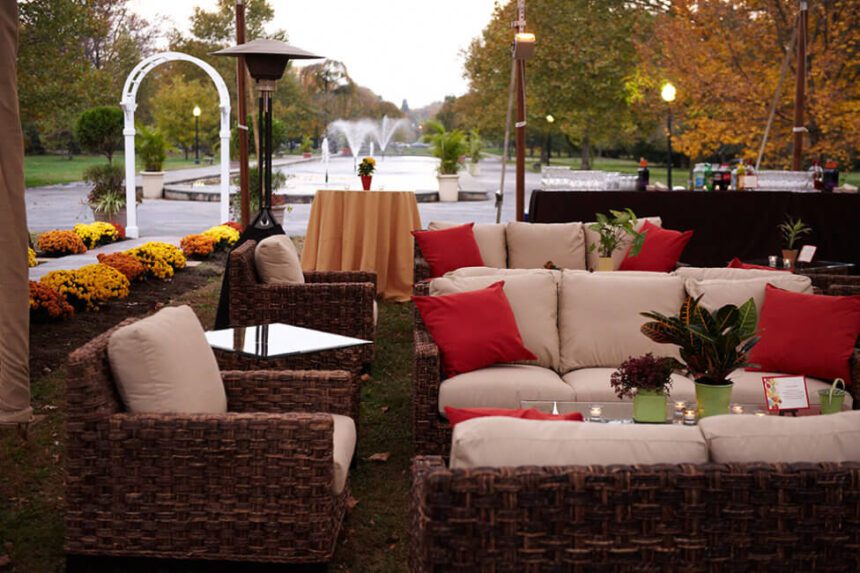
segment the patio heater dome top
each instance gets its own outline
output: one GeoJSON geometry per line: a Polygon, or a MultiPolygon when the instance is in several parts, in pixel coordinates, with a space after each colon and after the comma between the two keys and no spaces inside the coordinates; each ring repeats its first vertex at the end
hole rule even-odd
{"type": "Polygon", "coordinates": [[[289,60],[306,59],[322,59],[322,57],[281,41],[272,39],[257,39],[246,43],[216,51],[211,55],[220,56],[230,56],[235,57],[244,56],[249,73],[256,80],[279,80],[282,76],[289,60]]]}

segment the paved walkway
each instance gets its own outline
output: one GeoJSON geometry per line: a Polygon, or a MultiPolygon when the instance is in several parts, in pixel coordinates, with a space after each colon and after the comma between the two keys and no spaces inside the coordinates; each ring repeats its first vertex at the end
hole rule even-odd
{"type": "MultiPolygon", "coordinates": [[[[219,204],[215,202],[147,200],[138,206],[138,220],[142,239],[135,241],[127,241],[99,248],[84,254],[52,261],[31,269],[31,278],[59,268],[75,268],[95,262],[97,253],[128,249],[148,240],[160,240],[177,244],[182,236],[200,232],[211,226],[219,224],[219,204]]],[[[92,222],[92,214],[85,201],[88,190],[86,183],[74,183],[27,189],[26,196],[29,229],[34,233],[54,229],[71,229],[76,223],[92,222]]],[[[490,191],[490,199],[485,201],[444,203],[418,203],[419,211],[424,225],[433,220],[488,223],[495,222],[496,211],[492,197],[500,182],[501,163],[498,158],[489,158],[481,163],[481,174],[475,178],[461,171],[461,189],[490,191]]],[[[378,163],[379,179],[384,185],[386,179],[385,162],[389,163],[390,176],[396,176],[396,188],[410,183],[408,172],[412,161],[415,172],[412,189],[424,188],[433,183],[432,170],[427,171],[427,158],[391,157],[378,163]]],[[[284,228],[289,235],[305,235],[311,204],[294,204],[292,212],[285,214],[284,228]]],[[[219,165],[214,165],[166,172],[166,182],[173,182],[218,175],[219,165]]],[[[295,172],[296,178],[301,179],[304,173],[319,171],[319,159],[305,160],[296,156],[276,161],[288,173],[295,172]]],[[[513,221],[515,209],[515,179],[513,166],[509,166],[507,171],[502,221],[513,221]]],[[[531,189],[539,187],[540,174],[528,171],[526,175],[526,208],[531,189]]],[[[346,167],[351,171],[352,160],[345,160],[346,167]]]]}

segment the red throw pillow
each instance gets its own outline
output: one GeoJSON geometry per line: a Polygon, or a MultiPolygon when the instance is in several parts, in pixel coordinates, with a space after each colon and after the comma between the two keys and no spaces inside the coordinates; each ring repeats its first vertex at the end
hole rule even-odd
{"type": "Polygon", "coordinates": [[[645,233],[645,238],[640,252],[635,256],[631,256],[629,249],[618,270],[625,271],[642,271],[671,272],[675,267],[686,245],[694,234],[692,230],[681,232],[662,228],[655,225],[646,220],[642,228],[641,232],[645,233]]]}
{"type": "Polygon", "coordinates": [[[472,408],[461,408],[445,407],[446,416],[452,428],[463,421],[475,418],[496,416],[517,418],[533,420],[566,421],[583,421],[583,415],[578,412],[556,415],[541,412],[535,408],[525,409],[472,408]]]}
{"type": "Polygon", "coordinates": [[[851,383],[850,361],[860,332],[860,296],[832,296],[792,293],[767,284],[759,325],[760,340],[750,353],[749,362],[755,366],[747,369],[803,375],[828,380],[843,378],[847,383],[851,383]]]}
{"type": "Polygon", "coordinates": [[[465,225],[432,231],[412,231],[424,257],[430,267],[432,277],[439,277],[450,271],[465,267],[485,266],[475,238],[473,230],[474,222],[465,225]]]}
{"type": "Polygon", "coordinates": [[[484,289],[439,296],[413,296],[412,298],[429,332],[440,350],[444,368],[448,378],[498,363],[538,359],[524,345],[509,302],[503,290],[504,281],[499,281],[484,289]]]}
{"type": "Polygon", "coordinates": [[[764,270],[777,271],[787,271],[790,269],[782,269],[768,266],[745,263],[738,258],[734,257],[728,264],[727,268],[748,269],[764,270]]]}

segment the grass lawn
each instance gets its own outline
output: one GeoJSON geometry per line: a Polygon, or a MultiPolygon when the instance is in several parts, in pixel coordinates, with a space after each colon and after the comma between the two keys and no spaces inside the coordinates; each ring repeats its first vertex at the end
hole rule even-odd
{"type": "MultiPolygon", "coordinates": [[[[356,465],[350,472],[351,492],[357,503],[346,519],[330,571],[379,572],[401,572],[407,569],[409,519],[410,461],[412,454],[411,402],[412,340],[412,305],[381,302],[376,343],[376,356],[370,381],[365,382],[362,392],[361,436],[356,465]],[[373,453],[391,453],[387,462],[367,461],[373,453]]],[[[65,366],[50,372],[32,372],[33,403],[36,413],[45,418],[31,428],[29,442],[22,442],[13,431],[0,431],[0,559],[7,553],[11,558],[13,572],[51,572],[64,570],[63,537],[64,489],[63,485],[65,397],[65,366]]],[[[170,305],[191,304],[207,329],[213,324],[220,290],[220,276],[216,276],[203,286],[163,302],[170,305]]],[[[241,568],[223,564],[204,564],[198,567],[179,565],[156,570],[166,572],[216,571],[266,571],[283,569],[252,566],[241,568]]],[[[155,570],[151,562],[103,562],[95,569],[101,573],[126,573],[155,570]]],[[[82,315],[71,320],[87,320],[82,315]]]]}
{"type": "MultiPolygon", "coordinates": [[[[106,157],[98,155],[81,155],[75,156],[70,160],[67,156],[51,155],[27,155],[24,163],[25,181],[25,188],[81,181],[83,172],[89,167],[107,162],[106,157]]],[[[195,166],[193,159],[185,160],[181,154],[167,157],[164,167],[165,171],[195,166]]],[[[116,154],[115,161],[122,165],[123,159],[123,154],[116,154]]],[[[142,169],[142,163],[138,161],[138,169],[142,169]]]]}

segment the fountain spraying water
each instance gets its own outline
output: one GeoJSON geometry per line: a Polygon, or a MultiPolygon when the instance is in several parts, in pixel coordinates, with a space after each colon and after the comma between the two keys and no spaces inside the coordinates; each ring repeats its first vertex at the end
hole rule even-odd
{"type": "Polygon", "coordinates": [[[354,166],[357,162],[357,158],[366,140],[373,138],[369,143],[369,153],[372,157],[374,150],[374,139],[384,157],[387,146],[398,130],[408,124],[408,119],[392,119],[385,116],[378,122],[369,119],[347,120],[339,119],[330,124],[327,131],[332,134],[339,134],[346,142],[354,159],[354,166]]]}
{"type": "Polygon", "coordinates": [[[329,178],[329,169],[330,155],[329,142],[327,137],[324,137],[321,143],[321,155],[325,173],[325,182],[328,186],[329,178]]]}

